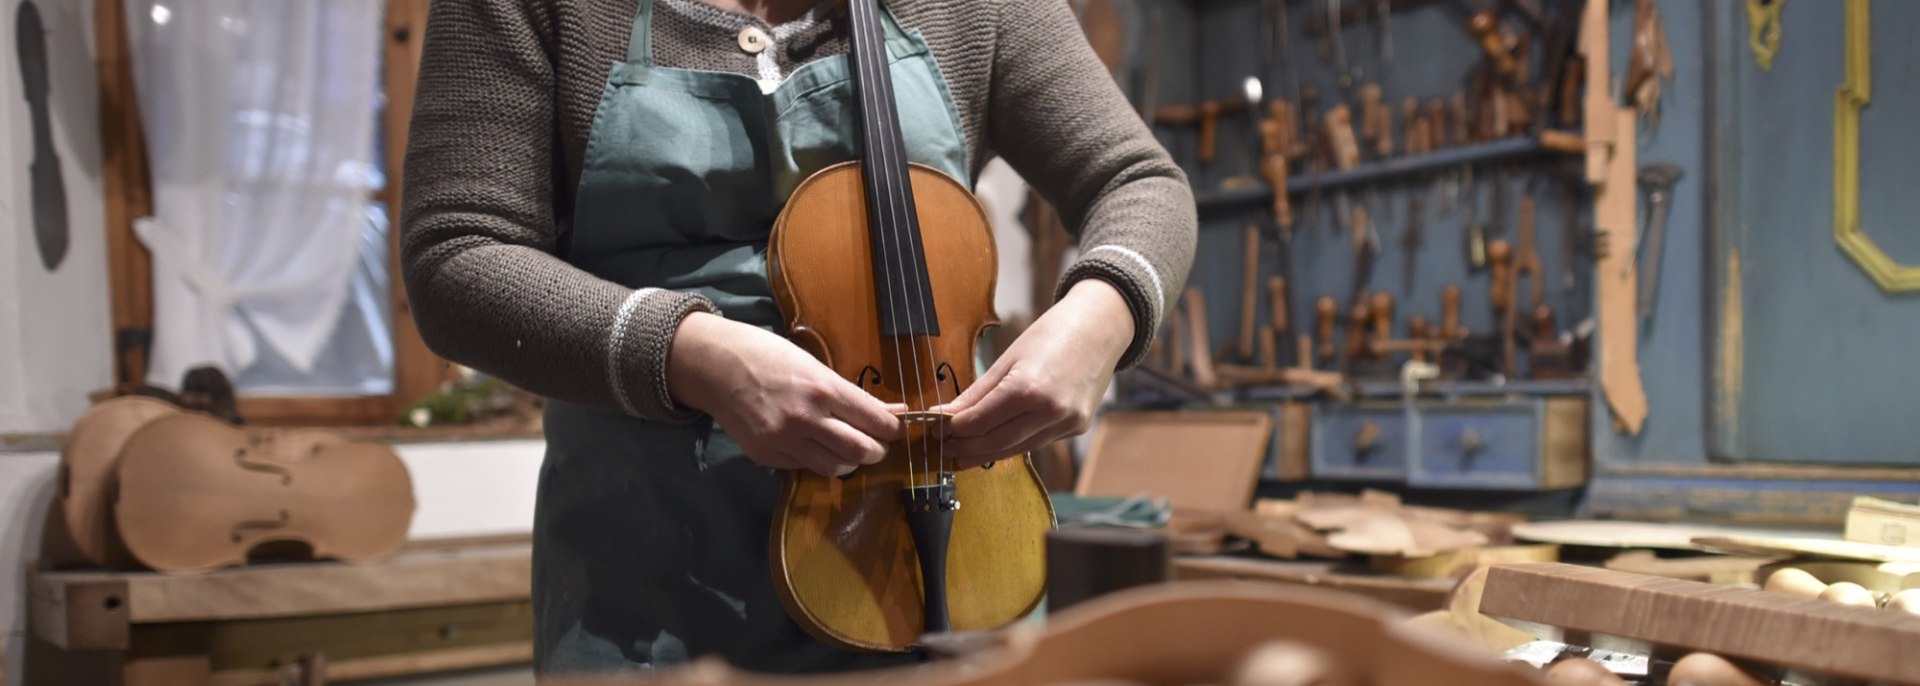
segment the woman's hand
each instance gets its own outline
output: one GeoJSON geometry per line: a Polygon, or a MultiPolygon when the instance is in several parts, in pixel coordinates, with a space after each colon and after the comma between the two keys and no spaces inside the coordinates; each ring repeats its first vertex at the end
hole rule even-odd
{"type": "Polygon", "coordinates": [[[887,405],[845,380],[788,340],[758,328],[702,312],[683,319],[669,353],[668,388],[676,402],[708,413],[757,463],[779,469],[808,469],[827,476],[845,475],[860,465],[878,463],[886,454],[885,442],[899,439],[902,424],[887,405]]]}
{"type": "Polygon", "coordinates": [[[951,413],[944,450],[963,469],[1039,448],[1049,442],[1085,431],[1109,384],[1116,365],[1133,339],[1133,316],[1123,296],[1108,283],[1095,279],[1083,279],[1029,327],[991,368],[956,400],[938,409],[951,413]]]}

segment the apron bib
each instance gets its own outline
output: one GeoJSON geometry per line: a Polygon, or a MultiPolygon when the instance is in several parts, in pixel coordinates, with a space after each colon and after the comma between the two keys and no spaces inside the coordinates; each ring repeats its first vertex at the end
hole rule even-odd
{"type": "MultiPolygon", "coordinates": [[[[535,667],[541,673],[643,669],[715,654],[744,669],[773,672],[824,671],[899,664],[911,657],[848,653],[817,642],[790,619],[773,590],[767,555],[779,476],[745,457],[736,443],[706,417],[687,424],[668,424],[552,401],[544,414],[547,443],[534,526],[535,667]]],[[[631,288],[653,287],[701,293],[729,319],[784,332],[766,274],[765,250],[772,223],[795,186],[821,168],[858,157],[854,93],[846,54],[820,58],[801,66],[770,95],[746,75],[659,67],[651,61],[651,0],[640,0],[625,61],[612,67],[586,146],[567,261],[587,272],[631,288]]],[[[909,160],[967,179],[964,143],[952,99],[923,37],[903,30],[883,11],[889,60],[909,160]]]]}

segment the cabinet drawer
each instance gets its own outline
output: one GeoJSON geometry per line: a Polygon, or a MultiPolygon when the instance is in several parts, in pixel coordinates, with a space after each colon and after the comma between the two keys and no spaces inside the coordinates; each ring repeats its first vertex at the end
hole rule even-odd
{"type": "Polygon", "coordinates": [[[1542,484],[1539,466],[1541,461],[1542,403],[1528,400],[1519,402],[1423,404],[1415,408],[1416,442],[1409,481],[1413,485],[1470,488],[1539,488],[1542,484]]]}
{"type": "Polygon", "coordinates": [[[1404,482],[1408,475],[1409,415],[1400,405],[1393,403],[1364,403],[1352,406],[1314,405],[1311,420],[1310,448],[1312,476],[1318,479],[1390,481],[1404,482]]]}

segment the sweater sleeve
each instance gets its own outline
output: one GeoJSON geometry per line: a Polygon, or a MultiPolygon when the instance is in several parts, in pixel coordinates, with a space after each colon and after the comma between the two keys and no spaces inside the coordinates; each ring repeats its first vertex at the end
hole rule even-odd
{"type": "Polygon", "coordinates": [[[1193,197],[1185,175],[1131,108],[1083,35],[1067,3],[1056,0],[1002,0],[988,107],[990,137],[995,150],[1053,206],[1079,241],[1080,259],[1065,271],[1055,293],[1058,298],[1082,278],[1100,278],[1115,286],[1128,302],[1135,319],[1134,340],[1120,362],[1121,369],[1136,365],[1144,356],[1170,303],[1185,283],[1195,250],[1197,221],[1193,197]]]}
{"type": "Polygon", "coordinates": [[[683,420],[694,415],[669,398],[664,377],[671,341],[681,319],[694,311],[713,311],[712,303],[697,295],[649,288],[631,289],[588,274],[555,256],[558,232],[555,181],[563,176],[556,149],[554,71],[550,58],[548,4],[515,0],[436,0],[431,2],[404,167],[401,266],[412,315],[424,340],[436,354],[552,399],[654,419],[683,420]]]}

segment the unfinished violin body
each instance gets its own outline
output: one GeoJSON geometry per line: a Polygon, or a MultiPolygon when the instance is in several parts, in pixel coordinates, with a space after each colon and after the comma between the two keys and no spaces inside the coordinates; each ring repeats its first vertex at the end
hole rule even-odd
{"type": "Polygon", "coordinates": [[[61,516],[77,551],[91,564],[114,569],[134,569],[140,566],[121,541],[112,517],[112,507],[118,490],[117,471],[119,457],[132,436],[142,427],[160,418],[182,414],[183,410],[170,403],[148,397],[124,396],[102,401],[87,410],[72,426],[62,447],[60,496],[61,516]]]}
{"type": "Polygon", "coordinates": [[[313,557],[358,562],[383,558],[404,544],[415,503],[407,469],[390,448],[383,445],[351,442],[324,430],[298,430],[254,436],[212,418],[180,413],[147,423],[130,438],[118,465],[119,492],[113,515],[128,550],[145,565],[165,572],[190,572],[243,564],[264,544],[303,544],[313,557]]]}

